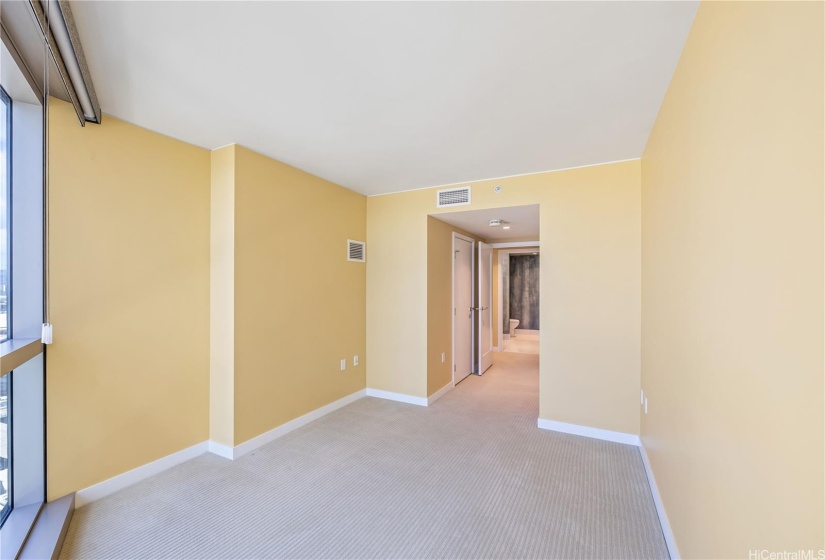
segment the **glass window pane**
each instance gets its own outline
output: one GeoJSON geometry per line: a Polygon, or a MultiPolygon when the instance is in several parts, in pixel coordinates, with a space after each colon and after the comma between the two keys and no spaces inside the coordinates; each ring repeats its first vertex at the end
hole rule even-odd
{"type": "Polygon", "coordinates": [[[10,175],[11,147],[11,103],[7,94],[0,87],[0,342],[9,338],[11,325],[10,316],[10,218],[10,175]]]}
{"type": "Polygon", "coordinates": [[[0,377],[0,526],[3,523],[11,510],[10,495],[11,482],[10,478],[11,456],[10,404],[11,400],[10,381],[12,373],[0,377]]]}

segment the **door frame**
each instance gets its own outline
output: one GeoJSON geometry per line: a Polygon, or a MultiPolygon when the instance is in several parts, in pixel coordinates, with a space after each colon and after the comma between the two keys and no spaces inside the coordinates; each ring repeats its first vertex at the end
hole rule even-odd
{"type": "MultiPolygon", "coordinates": [[[[495,249],[499,249],[499,275],[501,277],[502,265],[505,258],[508,259],[510,254],[528,254],[534,252],[541,254],[541,247],[539,241],[531,242],[522,242],[498,243],[489,244],[495,249]],[[538,251],[532,251],[534,247],[539,247],[538,251]]],[[[499,276],[498,282],[498,290],[497,308],[499,321],[497,326],[498,336],[498,346],[494,347],[494,351],[499,352],[503,351],[503,324],[502,320],[503,314],[503,282],[499,276]]]]}
{"type": "Polygon", "coordinates": [[[478,288],[474,304],[477,315],[473,324],[478,326],[475,341],[475,346],[474,359],[477,360],[477,369],[474,373],[480,376],[492,366],[492,353],[496,351],[496,347],[492,345],[493,334],[495,327],[493,323],[493,303],[495,299],[492,287],[494,278],[493,277],[493,257],[495,250],[492,244],[480,241],[476,244],[477,249],[475,252],[478,256],[478,264],[474,267],[476,273],[473,288],[478,288]],[[485,295],[482,291],[481,287],[482,269],[486,266],[486,262],[482,256],[482,245],[486,246],[490,253],[489,268],[489,299],[488,308],[490,324],[490,365],[484,369],[482,348],[483,344],[482,340],[485,336],[485,330],[483,322],[484,304],[485,295]]]}
{"type": "MultiPolygon", "coordinates": [[[[452,264],[451,269],[452,273],[451,284],[452,282],[451,299],[451,303],[454,310],[451,321],[452,355],[452,379],[454,387],[456,383],[456,373],[455,332],[457,311],[455,306],[456,298],[456,286],[455,263],[456,240],[459,239],[471,243],[471,305],[475,306],[475,253],[476,243],[474,239],[454,231],[452,233],[452,264]]],[[[472,374],[474,360],[473,353],[473,349],[475,337],[475,315],[471,323],[471,333],[470,337],[471,345],[471,354],[470,365],[472,374]]]]}

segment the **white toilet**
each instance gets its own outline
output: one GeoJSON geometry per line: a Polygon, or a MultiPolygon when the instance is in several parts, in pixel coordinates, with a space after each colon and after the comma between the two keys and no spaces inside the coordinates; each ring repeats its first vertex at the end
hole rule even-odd
{"type": "Polygon", "coordinates": [[[515,335],[515,331],[519,323],[519,319],[510,319],[509,324],[510,324],[510,328],[509,333],[510,333],[510,337],[514,337],[515,335]]]}

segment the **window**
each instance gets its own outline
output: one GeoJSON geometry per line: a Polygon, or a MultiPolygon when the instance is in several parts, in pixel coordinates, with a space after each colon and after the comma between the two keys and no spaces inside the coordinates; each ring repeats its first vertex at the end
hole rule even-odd
{"type": "Polygon", "coordinates": [[[11,100],[4,90],[0,87],[0,342],[10,338],[11,321],[10,313],[11,293],[10,255],[11,251],[10,224],[11,208],[10,189],[11,163],[11,100]]]}
{"type": "Polygon", "coordinates": [[[45,114],[43,103],[49,91],[35,75],[24,71],[23,58],[10,39],[8,24],[20,21],[15,30],[22,42],[33,47],[30,56],[33,61],[46,60],[47,50],[35,20],[28,13],[32,3],[20,2],[8,9],[4,1],[2,13],[4,33],[0,34],[0,53],[3,71],[0,76],[0,546],[0,557],[16,558],[29,538],[45,504],[45,361],[40,336],[43,319],[44,226],[45,114]]]}
{"type": "MultiPolygon", "coordinates": [[[[11,154],[11,100],[4,90],[0,87],[0,342],[10,338],[11,321],[10,316],[10,281],[11,245],[10,230],[11,202],[10,198],[11,154]]],[[[10,473],[11,459],[10,398],[11,372],[0,377],[0,527],[8,516],[11,510],[10,490],[11,486],[10,473]]]]}
{"type": "Polygon", "coordinates": [[[4,523],[12,508],[11,498],[11,436],[10,413],[11,379],[12,373],[0,377],[0,527],[4,523]]]}

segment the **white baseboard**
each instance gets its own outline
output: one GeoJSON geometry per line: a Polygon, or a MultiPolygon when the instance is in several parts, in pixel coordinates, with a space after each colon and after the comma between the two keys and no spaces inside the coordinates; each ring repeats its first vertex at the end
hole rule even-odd
{"type": "Polygon", "coordinates": [[[640,444],[639,436],[637,435],[595,428],[543,419],[538,418],[538,428],[576,435],[636,446],[640,444]]]}
{"type": "Polygon", "coordinates": [[[233,460],[319,418],[353,402],[365,396],[366,390],[360,390],[291,421],[239,445],[234,447],[212,441],[206,441],[167,456],[76,492],[74,507],[78,508],[109,495],[196,457],[208,451],[225,458],[233,460]]]}
{"type": "Polygon", "coordinates": [[[455,387],[452,381],[440,389],[430,396],[429,396],[427,400],[427,404],[430,405],[455,387]]]}
{"type": "Polygon", "coordinates": [[[208,451],[209,447],[206,441],[195,445],[136,468],[76,492],[75,499],[75,508],[78,508],[135,484],[143,480],[194,458],[208,451]]]}
{"type": "Polygon", "coordinates": [[[366,396],[374,397],[389,400],[422,406],[428,406],[428,399],[425,397],[419,397],[375,389],[367,388],[366,391],[366,396]]]}
{"type": "Polygon", "coordinates": [[[208,451],[219,456],[232,460],[233,458],[233,447],[213,441],[207,441],[208,447],[208,451]]]}
{"type": "Polygon", "coordinates": [[[625,444],[633,445],[639,448],[640,453],[666,544],[671,560],[676,560],[680,558],[673,534],[665,510],[645,448],[639,436],[631,434],[606,430],[542,419],[538,419],[538,427],[544,429],[625,444]]]}
{"type": "Polygon", "coordinates": [[[516,330],[515,328],[515,335],[540,335],[540,331],[538,330],[522,329],[517,328],[516,330]]]}
{"type": "Polygon", "coordinates": [[[260,447],[334,411],[339,409],[363,397],[367,394],[366,390],[360,390],[308,413],[249,440],[236,446],[232,450],[232,460],[236,459],[260,447]]]}
{"type": "Polygon", "coordinates": [[[673,533],[670,526],[665,510],[646,451],[645,447],[640,441],[639,448],[653,498],[671,560],[677,560],[680,558],[673,533]]]}

